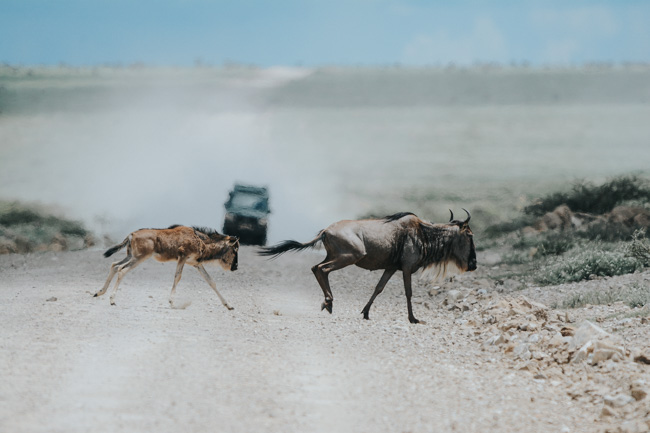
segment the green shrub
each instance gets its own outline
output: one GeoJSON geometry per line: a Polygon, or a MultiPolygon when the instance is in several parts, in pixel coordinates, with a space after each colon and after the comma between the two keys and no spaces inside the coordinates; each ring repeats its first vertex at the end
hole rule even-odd
{"type": "Polygon", "coordinates": [[[629,227],[619,223],[612,223],[607,221],[603,221],[595,224],[591,224],[583,231],[576,232],[576,235],[582,238],[590,240],[607,242],[626,241],[630,240],[634,232],[639,227],[629,227]]]}
{"type": "Polygon", "coordinates": [[[25,205],[15,201],[9,202],[0,200],[0,235],[7,245],[14,243],[15,247],[3,248],[2,251],[27,252],[41,249],[55,243],[66,248],[77,248],[90,242],[90,233],[81,222],[65,219],[52,215],[44,208],[33,205],[25,205]]]}
{"type": "Polygon", "coordinates": [[[559,205],[566,204],[572,211],[599,214],[607,213],[619,204],[629,201],[636,201],[642,203],[650,202],[650,185],[648,180],[635,175],[629,175],[615,178],[599,186],[584,181],[575,183],[571,191],[566,193],[558,192],[548,195],[537,202],[524,208],[524,213],[529,215],[540,216],[555,209],[559,205]]]}
{"type": "Polygon", "coordinates": [[[611,276],[632,273],[642,268],[643,264],[633,257],[626,256],[623,252],[617,251],[606,251],[595,249],[587,249],[569,257],[556,260],[540,268],[535,275],[535,279],[538,283],[546,285],[551,285],[571,282],[575,282],[588,279],[591,275],[600,276],[611,276]]]}
{"type": "Polygon", "coordinates": [[[561,304],[562,308],[579,308],[588,305],[593,305],[610,304],[616,302],[623,302],[632,308],[640,308],[650,304],[650,287],[646,286],[641,286],[637,282],[628,287],[618,288],[609,288],[604,290],[598,289],[592,290],[588,292],[573,295],[564,300],[561,304]]]}
{"type": "Polygon", "coordinates": [[[532,236],[521,236],[513,245],[513,249],[531,249],[535,248],[537,250],[536,257],[560,255],[568,251],[574,247],[576,240],[574,236],[570,233],[564,233],[549,232],[532,236]]]}
{"type": "Polygon", "coordinates": [[[615,292],[611,290],[602,291],[598,290],[594,290],[594,291],[572,295],[566,299],[561,304],[562,308],[580,308],[589,305],[595,305],[610,304],[617,301],[618,299],[615,292]]]}
{"type": "Polygon", "coordinates": [[[552,232],[542,237],[542,238],[537,246],[539,254],[543,256],[556,255],[561,255],[572,249],[575,244],[575,241],[573,237],[564,233],[554,233],[552,232]]]}
{"type": "Polygon", "coordinates": [[[650,266],[650,244],[647,243],[645,238],[646,228],[636,230],[633,234],[631,242],[625,246],[625,254],[630,257],[634,258],[640,262],[645,266],[650,266]]]}
{"type": "Polygon", "coordinates": [[[532,258],[530,257],[529,253],[525,252],[513,251],[514,252],[505,253],[501,258],[501,263],[511,265],[516,265],[525,264],[530,262],[532,258]]]}

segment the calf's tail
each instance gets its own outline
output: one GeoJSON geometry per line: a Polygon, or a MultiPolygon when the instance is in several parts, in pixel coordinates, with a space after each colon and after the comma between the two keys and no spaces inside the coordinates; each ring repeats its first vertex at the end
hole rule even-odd
{"type": "Polygon", "coordinates": [[[115,253],[116,252],[125,247],[129,242],[130,235],[128,237],[124,239],[121,243],[110,248],[103,253],[104,257],[109,257],[115,253]]]}
{"type": "Polygon", "coordinates": [[[270,256],[274,258],[288,251],[296,250],[300,251],[305,249],[314,247],[317,243],[322,241],[323,233],[322,230],[314,239],[306,243],[302,243],[292,240],[286,240],[279,243],[273,246],[260,248],[257,254],[264,256],[270,256]]]}

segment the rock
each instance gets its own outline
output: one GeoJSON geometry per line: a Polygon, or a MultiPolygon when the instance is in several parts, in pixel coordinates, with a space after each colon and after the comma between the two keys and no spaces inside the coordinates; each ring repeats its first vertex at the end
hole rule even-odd
{"type": "Polygon", "coordinates": [[[532,353],[531,351],[532,358],[536,360],[541,361],[547,357],[545,353],[538,351],[533,351],[532,353]]]}
{"type": "Polygon", "coordinates": [[[539,326],[537,323],[531,322],[529,323],[525,323],[518,326],[518,330],[533,332],[538,330],[539,326]]]}
{"type": "Polygon", "coordinates": [[[622,422],[618,428],[617,432],[624,433],[648,433],[648,427],[644,421],[640,420],[629,420],[622,422]]]}
{"type": "Polygon", "coordinates": [[[559,347],[564,345],[568,345],[569,340],[570,342],[570,337],[563,337],[561,333],[557,333],[553,335],[553,337],[547,342],[548,346],[553,347],[559,347]]]}
{"type": "Polygon", "coordinates": [[[631,390],[630,392],[632,397],[637,401],[643,400],[647,395],[647,391],[643,388],[635,386],[632,386],[631,390]]]}
{"type": "Polygon", "coordinates": [[[503,323],[498,326],[499,330],[504,331],[504,332],[514,328],[514,329],[518,329],[520,325],[516,320],[510,320],[510,321],[503,323]]]}
{"type": "Polygon", "coordinates": [[[476,280],[473,284],[480,287],[483,288],[478,290],[485,290],[487,293],[486,287],[492,287],[494,286],[494,282],[490,279],[482,278],[483,279],[476,280]]]}
{"type": "MultiPolygon", "coordinates": [[[[623,347],[614,345],[607,341],[589,340],[572,356],[572,362],[581,362],[587,360],[592,366],[600,362],[609,360],[620,361],[625,357],[625,351],[623,347]]],[[[573,342],[573,340],[569,346],[570,349],[573,342]]]]}
{"type": "Polygon", "coordinates": [[[618,394],[613,396],[609,395],[604,396],[604,403],[608,406],[615,408],[619,408],[624,406],[634,401],[635,401],[633,397],[629,395],[623,394],[618,394]]]}
{"type": "Polygon", "coordinates": [[[575,328],[574,328],[570,326],[566,326],[561,328],[560,332],[562,336],[574,336],[575,332],[575,328]]]}
{"type": "Polygon", "coordinates": [[[617,416],[617,412],[612,408],[610,406],[604,405],[601,411],[601,417],[615,417],[617,416]]]}
{"type": "Polygon", "coordinates": [[[589,341],[609,340],[614,338],[613,336],[598,326],[589,321],[585,321],[576,331],[569,345],[569,350],[575,350],[584,346],[589,341]]]}
{"type": "Polygon", "coordinates": [[[462,292],[458,290],[453,289],[448,291],[445,300],[449,303],[453,303],[457,301],[463,297],[463,296],[462,292]]]}
{"type": "Polygon", "coordinates": [[[650,211],[642,207],[616,206],[606,217],[610,223],[622,225],[629,227],[637,225],[648,227],[650,220],[650,211]]]}
{"type": "Polygon", "coordinates": [[[495,335],[488,339],[485,343],[485,345],[498,345],[506,343],[508,341],[506,337],[502,334],[497,334],[499,335],[495,335]]]}
{"type": "Polygon", "coordinates": [[[533,226],[537,231],[558,230],[562,230],[571,229],[573,226],[573,214],[569,207],[565,205],[560,205],[553,211],[547,213],[538,220],[533,226]]]}
{"type": "Polygon", "coordinates": [[[538,343],[541,339],[541,338],[540,334],[535,333],[535,334],[530,335],[528,339],[528,343],[533,344],[538,343]]]}
{"type": "Polygon", "coordinates": [[[8,254],[17,252],[17,247],[15,242],[10,239],[6,238],[7,237],[0,236],[0,254],[8,254]]]}
{"type": "Polygon", "coordinates": [[[518,299],[519,303],[528,309],[533,310],[539,310],[537,309],[545,310],[549,308],[545,305],[541,303],[533,301],[521,295],[518,299]]]}
{"type": "Polygon", "coordinates": [[[644,353],[640,353],[634,357],[634,361],[640,363],[648,365],[650,365],[650,356],[644,353]]]}
{"type": "Polygon", "coordinates": [[[493,315],[482,316],[482,323],[485,324],[495,324],[497,321],[496,317],[493,315]]]}
{"type": "Polygon", "coordinates": [[[56,297],[51,297],[45,300],[48,302],[54,302],[58,300],[56,297]]]}
{"type": "Polygon", "coordinates": [[[589,355],[593,350],[593,343],[592,341],[588,341],[587,343],[576,352],[574,354],[572,358],[571,362],[578,363],[583,361],[587,359],[589,355]]]}
{"type": "Polygon", "coordinates": [[[524,343],[521,343],[514,347],[513,352],[512,352],[515,359],[528,360],[532,359],[532,355],[530,352],[528,345],[524,343]]]}
{"type": "Polygon", "coordinates": [[[51,251],[59,252],[64,251],[68,249],[68,244],[66,238],[62,235],[58,233],[52,238],[52,239],[48,248],[51,251]]]}
{"type": "Polygon", "coordinates": [[[597,349],[593,351],[592,359],[590,363],[593,365],[597,364],[600,362],[612,359],[618,362],[621,358],[619,352],[615,350],[609,349],[597,349]]]}

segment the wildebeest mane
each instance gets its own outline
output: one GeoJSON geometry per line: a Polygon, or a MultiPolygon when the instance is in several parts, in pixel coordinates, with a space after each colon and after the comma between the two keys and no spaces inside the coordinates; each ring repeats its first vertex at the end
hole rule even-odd
{"type": "Polygon", "coordinates": [[[406,216],[412,215],[414,216],[416,215],[411,212],[401,212],[390,215],[384,217],[385,222],[390,222],[398,220],[406,216]]]}
{"type": "Polygon", "coordinates": [[[192,226],[192,228],[197,234],[201,233],[213,240],[220,240],[226,237],[226,236],[211,228],[205,227],[196,226],[192,226]]]}
{"type": "Polygon", "coordinates": [[[141,230],[159,230],[172,229],[183,226],[179,224],[173,224],[168,227],[164,228],[150,228],[152,227],[144,228],[139,229],[141,230]]]}
{"type": "Polygon", "coordinates": [[[414,238],[415,243],[420,252],[420,259],[419,268],[426,267],[430,265],[448,260],[451,254],[451,248],[450,237],[448,234],[449,230],[445,225],[440,226],[432,225],[424,223],[420,223],[417,228],[417,234],[414,238]]]}

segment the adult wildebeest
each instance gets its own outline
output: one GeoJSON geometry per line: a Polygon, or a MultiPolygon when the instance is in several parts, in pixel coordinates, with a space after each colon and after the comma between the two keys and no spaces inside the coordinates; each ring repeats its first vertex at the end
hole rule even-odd
{"type": "Polygon", "coordinates": [[[239,243],[238,238],[220,234],[214,230],[206,228],[173,225],[166,229],[141,229],[133,232],[125,238],[123,242],[110,248],[103,255],[108,257],[127,246],[127,256],[123,259],[112,264],[108,277],[102,289],[96,293],[95,297],[105,294],[114,274],[118,274],[117,280],[113,292],[110,297],[110,303],[115,306],[114,299],[121,281],[125,274],[147,259],[153,256],[157,261],[178,261],[174,281],[169,300],[169,304],[173,307],[173,296],[181,276],[183,267],[186,263],[195,267],[215,292],[224,306],[230,310],[232,309],[216,288],[215,284],[203,266],[206,262],[218,262],[224,269],[233,271],[237,269],[239,243]]]}
{"type": "Polygon", "coordinates": [[[450,222],[445,224],[433,224],[422,220],[412,213],[398,213],[381,219],[347,220],[337,222],[322,231],[310,242],[305,243],[289,240],[274,246],[261,249],[260,255],[276,256],[291,250],[301,250],[312,247],[319,242],[323,242],[327,255],[322,262],[311,268],[326,298],[321,307],[332,313],[333,296],[329,284],[328,273],[353,264],[368,270],[385,270],[370,299],[362,311],[364,319],[369,319],[369,310],[374,300],[382,291],[387,282],[397,270],[401,270],[403,275],[409,322],[414,323],[420,322],[413,315],[411,301],[412,292],[411,283],[411,275],[419,269],[432,273],[435,278],[442,277],[452,270],[460,272],[476,270],[476,257],[472,231],[469,226],[471,216],[467,210],[467,219],[463,221],[454,220],[452,211],[450,222]]]}

